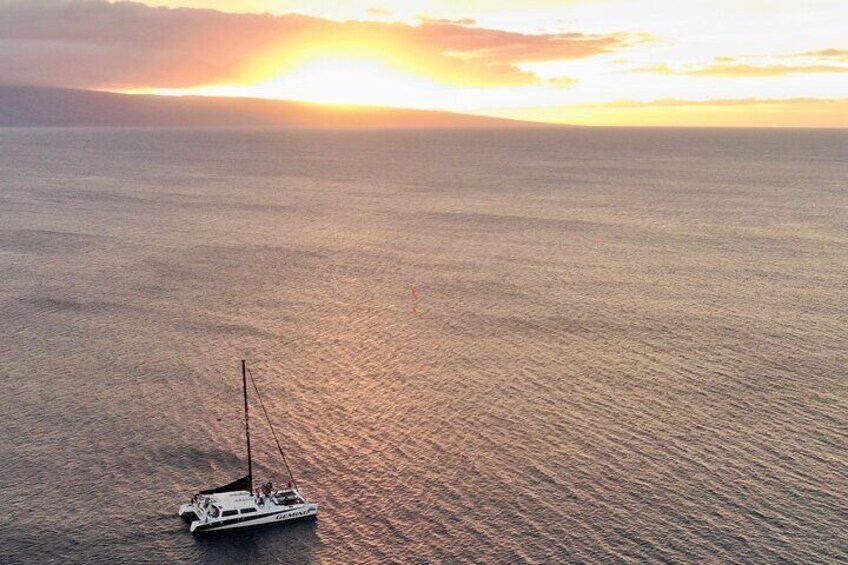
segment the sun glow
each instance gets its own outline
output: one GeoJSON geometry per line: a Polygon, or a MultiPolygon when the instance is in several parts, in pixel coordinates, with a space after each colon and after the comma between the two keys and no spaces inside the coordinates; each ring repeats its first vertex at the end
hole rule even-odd
{"type": "Polygon", "coordinates": [[[252,84],[223,84],[207,85],[183,89],[134,89],[128,92],[164,95],[192,95],[259,98],[300,101],[336,105],[366,105],[432,108],[432,96],[442,90],[438,85],[395,68],[383,62],[352,57],[334,56],[318,58],[283,72],[274,78],[252,84]]]}
{"type": "Polygon", "coordinates": [[[275,78],[253,84],[222,84],[201,86],[183,89],[165,88],[132,89],[121,91],[128,93],[179,96],[195,95],[204,96],[258,98],[297,101],[324,104],[374,106],[472,112],[479,107],[494,107],[507,108],[527,105],[546,106],[558,103],[562,100],[562,89],[548,84],[541,84],[524,87],[464,87],[439,83],[379,60],[339,56],[326,56],[311,60],[284,72],[275,78]]]}
{"type": "Polygon", "coordinates": [[[221,96],[243,96],[304,101],[327,104],[350,105],[408,106],[412,99],[426,105],[426,93],[432,90],[434,85],[425,80],[406,74],[378,61],[341,57],[327,57],[314,60],[268,81],[252,85],[228,85],[212,86],[196,90],[197,93],[221,96]]]}

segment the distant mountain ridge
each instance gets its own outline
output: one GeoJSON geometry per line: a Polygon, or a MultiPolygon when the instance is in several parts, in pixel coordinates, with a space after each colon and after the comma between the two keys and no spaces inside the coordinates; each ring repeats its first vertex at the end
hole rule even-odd
{"type": "Polygon", "coordinates": [[[122,94],[94,91],[24,86],[0,85],[0,127],[171,126],[278,126],[332,128],[378,128],[509,127],[550,126],[546,124],[494,118],[447,112],[360,106],[339,107],[298,102],[248,98],[231,98],[192,96],[180,97],[122,94]]]}

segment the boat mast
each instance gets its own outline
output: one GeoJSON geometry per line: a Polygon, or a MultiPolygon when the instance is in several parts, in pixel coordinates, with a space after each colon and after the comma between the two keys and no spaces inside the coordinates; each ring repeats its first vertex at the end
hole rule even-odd
{"type": "Polygon", "coordinates": [[[248,490],[252,491],[253,487],[252,474],[252,464],[250,440],[249,423],[247,388],[246,361],[241,360],[242,368],[244,401],[245,426],[247,449],[248,471],[248,478],[250,486],[248,490]]]}
{"type": "Polygon", "coordinates": [[[279,452],[288,472],[290,480],[293,486],[297,489],[297,483],[293,475],[291,468],[283,451],[275,430],[263,401],[260,393],[253,376],[252,372],[248,371],[248,374],[253,385],[256,395],[264,414],[276,444],[279,452]]]}

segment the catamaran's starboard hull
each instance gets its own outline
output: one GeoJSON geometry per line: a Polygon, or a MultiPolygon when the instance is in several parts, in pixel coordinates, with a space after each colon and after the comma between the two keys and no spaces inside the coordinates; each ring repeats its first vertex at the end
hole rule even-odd
{"type": "Polygon", "coordinates": [[[318,504],[307,504],[301,506],[257,515],[232,517],[208,522],[195,521],[191,523],[190,529],[191,533],[209,533],[226,530],[294,521],[303,519],[314,518],[317,514],[318,504]]]}

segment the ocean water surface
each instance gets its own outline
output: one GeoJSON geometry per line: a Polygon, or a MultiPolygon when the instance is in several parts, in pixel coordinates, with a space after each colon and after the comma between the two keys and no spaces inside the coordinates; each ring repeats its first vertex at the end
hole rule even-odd
{"type": "MultiPolygon", "coordinates": [[[[218,129],[0,129],[0,563],[699,563],[837,563],[848,559],[848,131],[588,129],[341,131],[218,129]],[[192,536],[175,512],[197,490],[234,479],[245,472],[239,361],[248,359],[304,493],[321,505],[317,521],[202,537],[192,536]]],[[[279,479],[282,468],[265,425],[253,420],[255,475],[279,479]]]]}

